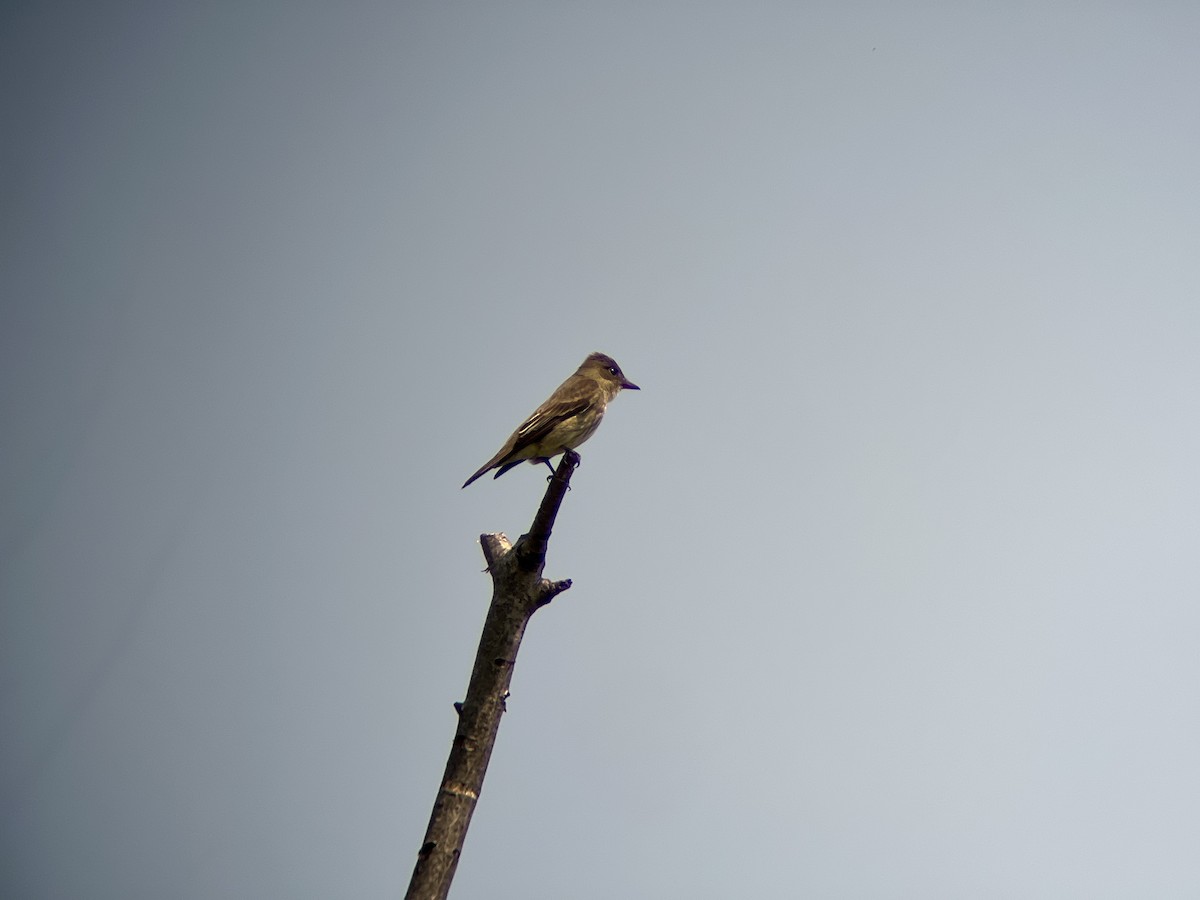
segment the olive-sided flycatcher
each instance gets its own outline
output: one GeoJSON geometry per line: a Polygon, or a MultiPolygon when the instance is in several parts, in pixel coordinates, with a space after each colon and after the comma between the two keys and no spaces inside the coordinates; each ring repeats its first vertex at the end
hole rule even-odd
{"type": "Polygon", "coordinates": [[[508,439],[496,455],[465,482],[464,488],[489,470],[497,467],[496,478],[521,462],[544,463],[554,471],[549,459],[569,449],[574,450],[594,433],[604,414],[607,404],[623,389],[639,390],[638,386],[626,378],[615,360],[602,353],[596,352],[589,355],[582,364],[508,439]]]}

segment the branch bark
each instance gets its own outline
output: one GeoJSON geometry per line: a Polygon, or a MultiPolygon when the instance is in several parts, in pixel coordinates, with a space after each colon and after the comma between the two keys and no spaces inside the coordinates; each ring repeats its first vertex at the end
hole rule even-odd
{"type": "Polygon", "coordinates": [[[570,580],[550,581],[541,576],[554,523],[579,457],[568,449],[556,469],[528,533],[512,545],[503,534],[481,534],[480,542],[493,582],[493,595],[483,628],[465,700],[455,705],[459,718],[447,764],[405,900],[446,900],[495,742],[520,644],[531,616],[572,584],[570,580]]]}

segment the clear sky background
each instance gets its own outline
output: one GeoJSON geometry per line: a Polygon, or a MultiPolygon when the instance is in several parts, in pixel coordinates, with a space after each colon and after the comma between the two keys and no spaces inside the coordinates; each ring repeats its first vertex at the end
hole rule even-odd
{"type": "Polygon", "coordinates": [[[526,530],[546,483],[533,467],[458,487],[592,349],[611,353],[643,391],[620,396],[587,446],[551,545],[546,575],[576,584],[534,617],[455,887],[458,898],[1195,898],[1200,891],[1200,8],[1193,3],[1029,4],[261,3],[6,4],[0,22],[2,284],[0,316],[0,772],[2,894],[21,898],[397,897],[404,892],[441,775],[490,593],[477,535],[526,530]]]}

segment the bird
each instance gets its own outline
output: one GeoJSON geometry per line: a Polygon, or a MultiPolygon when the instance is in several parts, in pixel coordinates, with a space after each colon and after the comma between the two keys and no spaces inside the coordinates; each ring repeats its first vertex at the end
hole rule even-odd
{"type": "Polygon", "coordinates": [[[628,380],[615,360],[603,353],[593,351],[575,372],[554,391],[515,431],[496,454],[463,484],[464,488],[493,468],[497,469],[495,479],[521,462],[528,461],[532,464],[544,463],[554,472],[550,458],[579,446],[593,434],[599,425],[607,405],[622,390],[640,390],[639,386],[628,380]]]}

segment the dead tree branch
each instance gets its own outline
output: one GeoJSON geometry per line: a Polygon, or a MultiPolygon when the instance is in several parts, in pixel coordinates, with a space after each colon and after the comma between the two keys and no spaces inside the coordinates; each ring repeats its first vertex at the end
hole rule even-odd
{"type": "Polygon", "coordinates": [[[503,534],[481,534],[480,542],[493,582],[493,595],[483,628],[465,700],[454,705],[460,716],[442,781],[406,895],[406,900],[446,900],[470,822],[478,799],[503,712],[519,647],[527,624],[534,613],[571,585],[571,580],[553,581],[542,578],[548,543],[561,502],[569,488],[570,477],[580,458],[568,449],[556,469],[528,533],[512,545],[503,534]]]}

